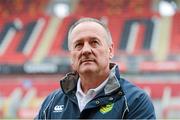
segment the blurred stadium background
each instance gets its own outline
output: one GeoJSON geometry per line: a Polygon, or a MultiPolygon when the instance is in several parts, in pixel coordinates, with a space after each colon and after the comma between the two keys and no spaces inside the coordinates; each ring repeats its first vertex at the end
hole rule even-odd
{"type": "Polygon", "coordinates": [[[45,96],[46,96],[53,90],[59,88],[59,81],[66,72],[71,71],[70,62],[67,49],[67,32],[69,28],[78,18],[85,17],[95,17],[105,22],[111,31],[115,46],[115,56],[112,60],[118,64],[119,64],[122,76],[133,82],[146,91],[152,97],[156,110],[157,118],[180,118],[180,10],[180,0],[0,0],[0,119],[9,118],[33,118],[38,110],[45,96]]]}

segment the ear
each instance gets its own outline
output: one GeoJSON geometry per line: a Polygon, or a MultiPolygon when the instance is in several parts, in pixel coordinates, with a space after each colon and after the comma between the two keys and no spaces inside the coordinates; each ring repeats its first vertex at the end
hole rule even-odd
{"type": "Polygon", "coordinates": [[[109,58],[112,59],[114,55],[114,47],[112,43],[109,48],[109,58]]]}
{"type": "Polygon", "coordinates": [[[75,70],[75,66],[73,62],[72,54],[70,53],[69,59],[70,57],[70,63],[73,70],[75,70]]]}

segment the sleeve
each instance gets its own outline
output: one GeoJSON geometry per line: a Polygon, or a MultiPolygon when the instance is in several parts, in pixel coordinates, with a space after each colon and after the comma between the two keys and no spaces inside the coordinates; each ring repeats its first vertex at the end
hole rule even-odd
{"type": "Polygon", "coordinates": [[[44,111],[48,108],[50,102],[51,96],[50,94],[47,98],[46,96],[46,98],[43,102],[40,108],[38,113],[37,114],[34,119],[36,120],[41,119],[46,119],[46,114],[48,114],[44,111]]]}
{"type": "Polygon", "coordinates": [[[125,117],[128,119],[156,119],[156,117],[154,107],[151,100],[147,94],[145,93],[141,94],[140,96],[135,98],[133,102],[132,100],[132,103],[129,107],[129,111],[130,112],[126,113],[125,117]]]}
{"type": "Polygon", "coordinates": [[[41,106],[38,113],[37,114],[34,119],[36,120],[41,119],[47,119],[48,117],[48,107],[49,109],[53,101],[55,96],[58,92],[58,91],[59,90],[55,91],[46,97],[41,106]]]}

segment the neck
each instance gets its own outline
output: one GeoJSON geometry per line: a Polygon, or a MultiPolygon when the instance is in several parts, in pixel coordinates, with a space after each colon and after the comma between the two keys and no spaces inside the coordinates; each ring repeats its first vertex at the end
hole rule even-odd
{"type": "Polygon", "coordinates": [[[85,74],[80,74],[81,83],[81,87],[84,93],[87,93],[88,90],[91,89],[98,87],[101,83],[107,79],[109,75],[109,71],[105,72],[105,73],[100,75],[94,74],[89,74],[91,73],[85,74]]]}

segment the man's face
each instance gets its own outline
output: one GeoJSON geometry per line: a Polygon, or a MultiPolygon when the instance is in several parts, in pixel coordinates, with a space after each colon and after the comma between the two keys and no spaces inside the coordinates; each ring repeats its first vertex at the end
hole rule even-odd
{"type": "Polygon", "coordinates": [[[109,66],[110,58],[113,56],[112,49],[113,46],[109,47],[106,41],[107,37],[107,34],[105,30],[102,26],[97,23],[93,22],[84,22],[79,24],[73,29],[70,43],[71,45],[71,49],[70,54],[71,52],[72,65],[73,69],[79,73],[79,74],[83,74],[92,73],[102,74],[108,70],[109,70],[109,66]]]}

